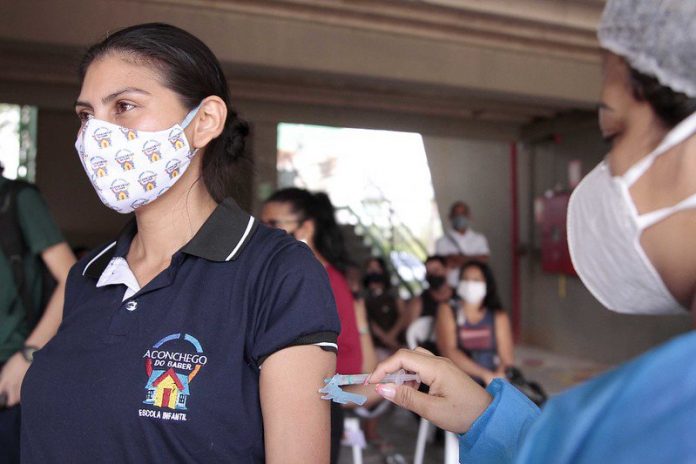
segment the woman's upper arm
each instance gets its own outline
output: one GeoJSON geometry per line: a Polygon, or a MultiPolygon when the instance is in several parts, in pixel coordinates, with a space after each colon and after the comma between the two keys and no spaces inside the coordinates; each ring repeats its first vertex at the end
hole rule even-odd
{"type": "Polygon", "coordinates": [[[60,283],[65,283],[70,270],[76,261],[74,254],[66,242],[61,242],[45,249],[41,254],[42,259],[47,267],[53,278],[60,283]]]}
{"type": "Polygon", "coordinates": [[[417,296],[412,298],[406,302],[407,311],[411,322],[415,321],[417,319],[421,316],[422,312],[422,296],[417,296]]]}
{"type": "Polygon", "coordinates": [[[496,340],[498,348],[498,353],[501,359],[501,363],[506,367],[514,364],[514,345],[510,321],[508,315],[503,311],[498,311],[495,316],[495,326],[496,340]]]}
{"type": "Polygon", "coordinates": [[[436,338],[438,349],[443,356],[446,356],[449,351],[457,348],[456,335],[456,322],[449,305],[445,303],[441,303],[438,308],[436,323],[436,338]]]}
{"type": "Polygon", "coordinates": [[[330,446],[330,402],[322,399],[318,391],[324,384],[323,379],[331,376],[335,373],[336,357],[334,353],[325,351],[316,346],[306,345],[286,348],[271,354],[262,364],[260,374],[260,396],[264,427],[266,463],[325,463],[329,462],[330,446]]]}

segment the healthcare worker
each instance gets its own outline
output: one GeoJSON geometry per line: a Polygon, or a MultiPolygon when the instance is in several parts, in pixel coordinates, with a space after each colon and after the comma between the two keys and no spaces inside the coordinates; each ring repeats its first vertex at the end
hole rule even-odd
{"type": "MultiPolygon", "coordinates": [[[[608,156],[578,185],[569,205],[568,224],[569,244],[573,261],[580,277],[594,296],[610,310],[630,314],[670,314],[696,311],[696,37],[696,3],[692,0],[609,0],[599,26],[599,40],[604,49],[602,102],[599,115],[602,134],[612,143],[608,156]]],[[[696,331],[681,336],[612,371],[552,399],[541,412],[509,383],[496,378],[485,391],[447,360],[422,351],[401,351],[378,366],[369,381],[373,383],[401,367],[419,373],[430,389],[428,396],[407,386],[381,385],[376,388],[383,396],[460,435],[460,460],[464,463],[675,463],[696,462],[696,367],[696,331]]]]}
{"type": "Polygon", "coordinates": [[[22,463],[151,462],[317,463],[329,460],[330,409],[315,392],[335,370],[336,341],[340,326],[329,282],[323,267],[307,247],[278,230],[264,226],[240,208],[228,194],[235,187],[231,177],[243,152],[248,128],[232,109],[226,80],[218,61],[206,44],[184,30],[165,24],[141,24],[114,32],[85,52],[80,69],[81,90],[74,107],[81,124],[77,132],[76,157],[105,205],[121,213],[135,212],[133,218],[115,241],[96,250],[71,269],[67,282],[63,318],[58,334],[35,355],[22,387],[22,463]]]}

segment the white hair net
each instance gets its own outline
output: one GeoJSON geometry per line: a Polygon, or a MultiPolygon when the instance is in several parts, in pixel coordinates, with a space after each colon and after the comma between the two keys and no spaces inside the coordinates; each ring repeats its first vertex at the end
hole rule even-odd
{"type": "Polygon", "coordinates": [[[598,35],[601,46],[621,56],[637,71],[657,78],[659,82],[675,91],[684,93],[691,97],[696,97],[696,0],[609,0],[606,6],[599,26],[598,35]]]}

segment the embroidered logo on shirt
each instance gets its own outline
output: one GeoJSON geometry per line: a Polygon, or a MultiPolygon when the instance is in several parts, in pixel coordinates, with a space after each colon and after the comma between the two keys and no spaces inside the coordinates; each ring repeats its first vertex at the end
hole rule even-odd
{"type": "Polygon", "coordinates": [[[187,421],[185,413],[171,412],[166,410],[181,411],[187,410],[187,401],[190,394],[189,384],[197,375],[207,361],[200,343],[196,338],[188,334],[176,333],[167,336],[158,341],[152,348],[147,350],[144,355],[146,372],[148,379],[145,387],[146,391],[146,397],[143,403],[157,409],[140,409],[139,415],[153,418],[182,421],[187,421]]]}

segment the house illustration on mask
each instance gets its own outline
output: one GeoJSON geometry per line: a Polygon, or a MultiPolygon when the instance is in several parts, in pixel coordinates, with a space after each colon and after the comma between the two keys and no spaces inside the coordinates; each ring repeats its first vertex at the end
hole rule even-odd
{"type": "Polygon", "coordinates": [[[93,138],[97,141],[99,148],[107,148],[111,146],[111,137],[110,139],[111,132],[108,128],[104,127],[97,127],[93,133],[93,138]]]}
{"type": "Polygon", "coordinates": [[[156,182],[157,174],[151,171],[146,171],[141,173],[138,179],[138,181],[146,192],[152,190],[157,186],[156,182]]]}
{"type": "Polygon", "coordinates": [[[158,141],[154,140],[149,140],[143,144],[143,152],[148,158],[150,162],[155,162],[161,159],[160,147],[161,145],[158,141]]]}
{"type": "Polygon", "coordinates": [[[184,135],[183,130],[177,127],[171,130],[168,136],[169,141],[176,150],[182,149],[185,145],[183,135],[184,135]]]}
{"type": "Polygon", "coordinates": [[[172,367],[166,371],[160,370],[153,370],[146,385],[147,394],[144,403],[162,408],[167,408],[177,410],[186,410],[186,401],[189,395],[189,380],[188,375],[176,373],[172,367]]]}
{"type": "Polygon", "coordinates": [[[179,174],[179,170],[181,163],[179,159],[173,159],[168,162],[165,168],[165,170],[169,176],[170,180],[178,176],[179,174]]]}
{"type": "Polygon", "coordinates": [[[126,180],[122,179],[115,179],[112,183],[110,188],[116,197],[117,201],[121,201],[129,198],[129,194],[128,190],[129,184],[126,180]]]}
{"type": "Polygon", "coordinates": [[[119,128],[122,133],[127,139],[127,140],[131,141],[137,138],[138,137],[137,130],[123,127],[119,128]]]}
{"type": "Polygon", "coordinates": [[[98,177],[105,177],[108,173],[107,168],[107,164],[108,164],[106,160],[100,156],[96,156],[89,159],[94,174],[98,177]]]}
{"type": "Polygon", "coordinates": [[[134,159],[134,153],[127,149],[121,149],[116,153],[115,158],[116,162],[120,165],[123,171],[131,170],[135,168],[134,159]]]}

